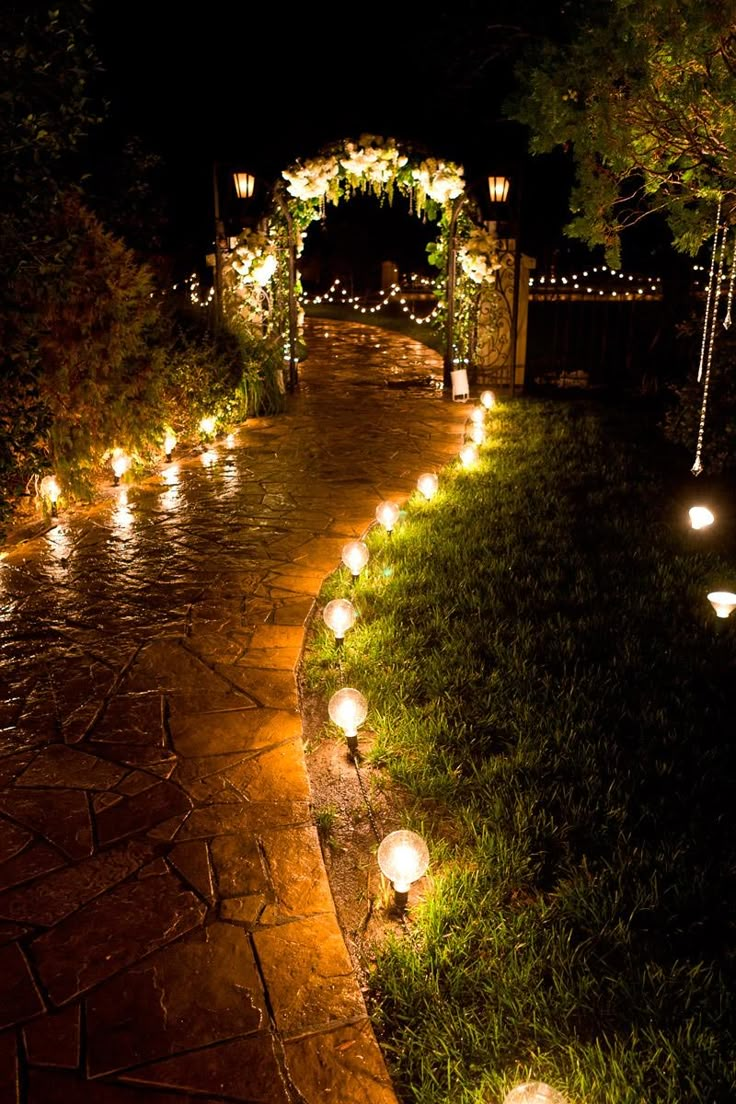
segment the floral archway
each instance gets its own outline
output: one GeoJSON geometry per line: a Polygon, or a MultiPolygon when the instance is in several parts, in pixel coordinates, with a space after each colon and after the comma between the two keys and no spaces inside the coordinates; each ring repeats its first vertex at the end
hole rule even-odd
{"type": "Polygon", "coordinates": [[[243,230],[223,266],[224,309],[238,312],[240,320],[269,340],[280,343],[284,361],[284,387],[294,389],[301,346],[301,289],[298,262],[310,224],[325,217],[328,205],[336,205],[358,194],[370,194],[390,204],[397,193],[408,200],[410,213],[437,223],[438,238],[428,250],[428,259],[438,270],[434,288],[439,307],[433,324],[444,337],[446,384],[451,368],[468,364],[472,358],[481,292],[492,288],[500,264],[496,236],[483,226],[477,207],[468,192],[462,166],[415,152],[390,139],[365,134],[355,141],[346,139],[321,151],[317,156],[289,166],[273,189],[269,213],[258,230],[243,230]]]}

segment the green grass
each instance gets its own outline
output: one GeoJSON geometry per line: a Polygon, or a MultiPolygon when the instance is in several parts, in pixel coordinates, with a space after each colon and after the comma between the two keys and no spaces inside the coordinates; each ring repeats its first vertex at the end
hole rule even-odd
{"type": "MultiPolygon", "coordinates": [[[[369,700],[368,722],[377,735],[372,758],[389,780],[414,796],[406,824],[428,837],[432,859],[428,891],[411,917],[409,932],[379,951],[371,976],[371,1009],[401,1100],[423,1104],[500,1104],[506,1090],[525,1077],[549,1081],[575,1104],[725,1104],[736,1099],[734,1016],[736,816],[732,694],[736,625],[717,621],[705,596],[710,589],[735,587],[736,557],[725,538],[688,530],[686,512],[696,490],[687,459],[665,448],[631,410],[591,403],[522,399],[500,405],[491,417],[492,437],[475,472],[449,467],[431,504],[412,497],[392,538],[370,531],[371,561],[351,594],[360,616],[345,640],[340,669],[325,626],[314,623],[304,669],[305,684],[328,695],[342,683],[359,687],[369,700]]],[[[321,600],[351,593],[342,568],[327,581],[321,600]]]]}

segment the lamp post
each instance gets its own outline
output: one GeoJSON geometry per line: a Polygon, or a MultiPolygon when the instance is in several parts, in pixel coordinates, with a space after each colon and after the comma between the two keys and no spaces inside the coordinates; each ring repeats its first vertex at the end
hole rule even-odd
{"type": "MultiPolygon", "coordinates": [[[[223,246],[227,241],[224,221],[221,215],[219,181],[219,165],[216,160],[213,164],[212,178],[214,223],[215,235],[214,268],[214,328],[217,333],[222,328],[223,316],[223,305],[222,301],[223,287],[223,261],[222,254],[223,246]]],[[[253,198],[255,178],[252,174],[242,171],[234,171],[232,175],[232,179],[238,199],[243,200],[253,198]]]]}
{"type": "MultiPolygon", "coordinates": [[[[511,219],[505,224],[505,251],[507,255],[511,253],[513,270],[511,302],[509,306],[510,332],[509,336],[510,340],[509,345],[510,393],[512,397],[515,389],[518,348],[518,327],[521,262],[519,237],[520,185],[518,179],[513,192],[513,201],[511,205],[511,219]]],[[[488,179],[488,189],[492,210],[496,210],[508,204],[511,187],[511,179],[504,175],[490,175],[488,179]]]]}

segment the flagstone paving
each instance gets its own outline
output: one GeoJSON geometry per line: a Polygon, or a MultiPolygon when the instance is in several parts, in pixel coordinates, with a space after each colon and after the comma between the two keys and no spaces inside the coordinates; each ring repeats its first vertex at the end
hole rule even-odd
{"type": "Polygon", "coordinates": [[[1,1104],[213,1104],[224,1101],[251,1104],[393,1104],[396,1100],[339,927],[313,818],[295,679],[305,629],[324,578],[339,566],[342,544],[367,532],[381,499],[407,500],[421,471],[442,468],[459,450],[467,410],[431,386],[402,386],[443,377],[440,357],[407,339],[365,325],[307,322],[308,358],[282,416],[249,420],[232,439],[180,459],[140,484],[105,489],[94,506],[69,510],[31,540],[11,534],[0,567],[0,1092],[1,1104]]]}

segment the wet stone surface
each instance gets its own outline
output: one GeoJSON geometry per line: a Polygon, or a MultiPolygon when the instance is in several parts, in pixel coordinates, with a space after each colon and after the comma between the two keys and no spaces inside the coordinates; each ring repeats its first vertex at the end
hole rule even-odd
{"type": "Polygon", "coordinates": [[[66,511],[32,535],[10,534],[0,565],[0,1100],[5,1104],[212,1104],[216,1102],[394,1104],[395,1098],[338,922],[314,824],[295,678],[305,628],[324,578],[339,566],[343,543],[364,535],[382,498],[408,499],[421,471],[448,463],[459,449],[466,412],[433,388],[391,387],[405,377],[442,377],[440,358],[415,342],[359,324],[307,322],[308,357],[283,415],[248,421],[229,442],[217,440],[207,455],[190,452],[136,485],[101,487],[95,504],[66,511]]]}

